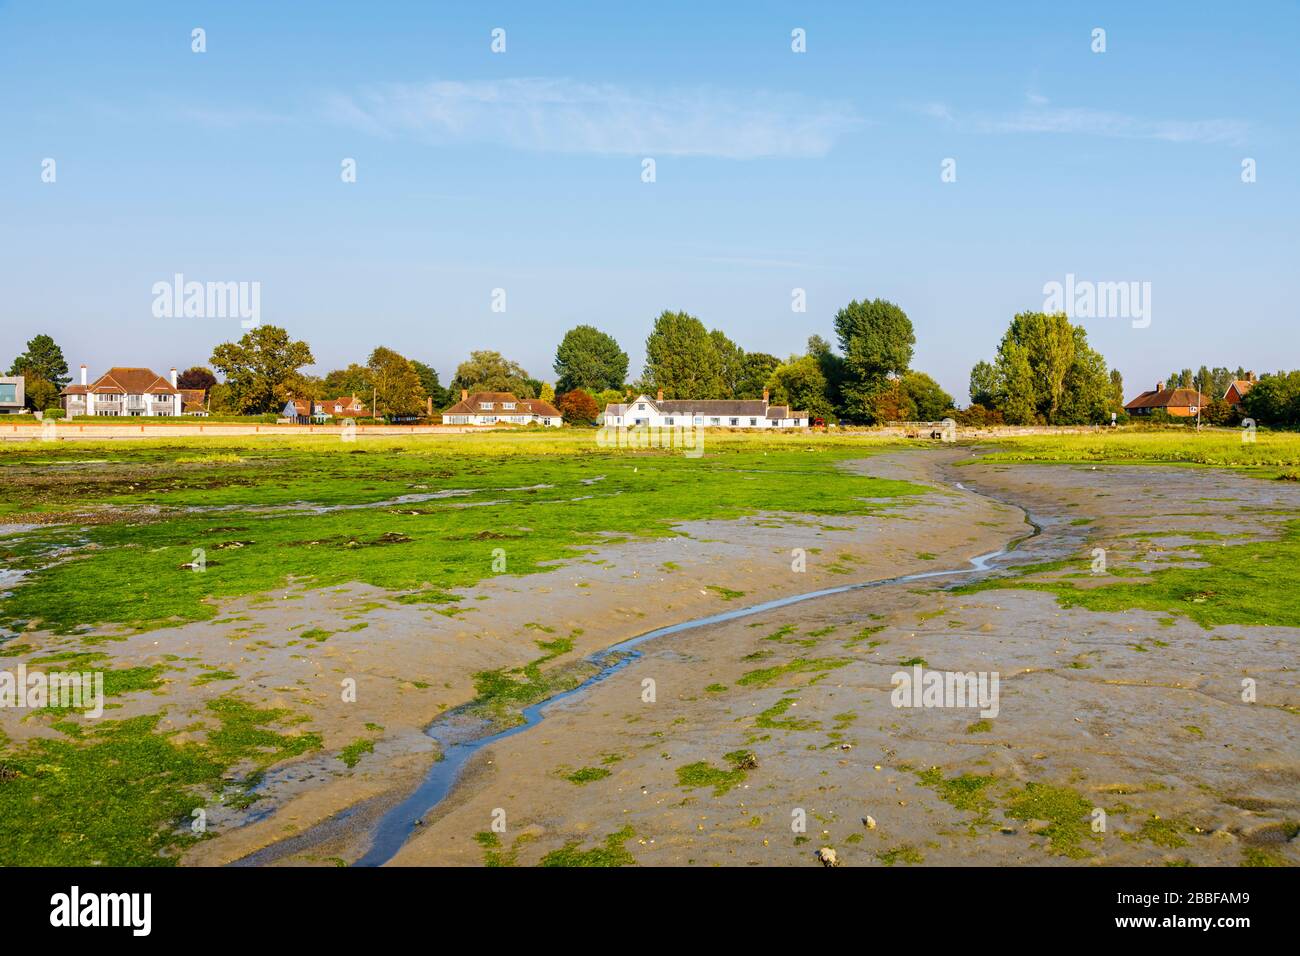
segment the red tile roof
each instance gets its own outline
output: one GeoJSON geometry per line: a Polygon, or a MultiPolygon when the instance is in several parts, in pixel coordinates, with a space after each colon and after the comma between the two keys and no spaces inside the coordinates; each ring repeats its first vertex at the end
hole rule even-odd
{"type": "Polygon", "coordinates": [[[1125,405],[1125,409],[1132,410],[1153,408],[1186,407],[1205,407],[1213,400],[1193,388],[1177,388],[1146,391],[1125,405]]]}
{"type": "Polygon", "coordinates": [[[113,367],[87,386],[69,386],[63,390],[62,394],[105,393],[119,392],[125,394],[156,394],[160,393],[177,394],[180,390],[171,385],[169,381],[148,368],[136,367],[113,367]]]}
{"type": "Polygon", "coordinates": [[[470,415],[508,413],[521,411],[544,417],[559,417],[560,413],[549,403],[539,399],[519,399],[511,392],[479,392],[470,395],[443,412],[443,416],[452,415],[470,415]],[[480,409],[481,403],[490,403],[494,406],[490,409],[480,409]],[[502,409],[502,404],[515,404],[515,409],[502,409]]]}

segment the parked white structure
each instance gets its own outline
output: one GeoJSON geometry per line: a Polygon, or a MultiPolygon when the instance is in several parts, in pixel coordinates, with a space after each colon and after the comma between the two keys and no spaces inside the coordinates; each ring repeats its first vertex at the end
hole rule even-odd
{"type": "Polygon", "coordinates": [[[184,394],[177,386],[177,369],[170,369],[170,382],[150,369],[137,367],[113,367],[94,381],[88,383],[87,365],[80,366],[80,385],[68,385],[61,394],[64,409],[69,417],[76,415],[148,417],[159,416],[180,416],[184,409],[184,394]]]}
{"type": "Polygon", "coordinates": [[[792,410],[787,406],[769,404],[769,393],[765,389],[762,400],[664,400],[662,388],[654,399],[642,394],[626,403],[611,403],[605,410],[603,424],[607,427],[631,428],[641,426],[659,428],[696,427],[754,428],[758,429],[807,427],[810,421],[806,411],[792,410]]]}
{"type": "Polygon", "coordinates": [[[549,427],[561,427],[562,417],[558,410],[548,402],[538,399],[520,399],[508,392],[479,392],[472,395],[462,388],[461,401],[442,413],[442,423],[450,425],[473,425],[492,426],[504,424],[520,425],[537,424],[549,427]]]}

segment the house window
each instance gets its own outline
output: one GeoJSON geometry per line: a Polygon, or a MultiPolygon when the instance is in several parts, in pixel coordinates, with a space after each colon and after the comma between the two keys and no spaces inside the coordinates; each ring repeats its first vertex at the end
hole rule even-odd
{"type": "Polygon", "coordinates": [[[494,407],[494,403],[490,402],[480,402],[480,410],[492,410],[494,407]]]}
{"type": "Polygon", "coordinates": [[[16,391],[17,387],[16,383],[0,383],[0,402],[9,403],[16,403],[17,399],[17,395],[16,391]]]}
{"type": "Polygon", "coordinates": [[[756,426],[758,422],[757,418],[751,417],[749,423],[751,427],[756,426]]]}
{"type": "Polygon", "coordinates": [[[512,410],[516,407],[515,403],[502,403],[503,410],[512,410]]]}
{"type": "Polygon", "coordinates": [[[734,417],[729,419],[729,424],[733,427],[739,426],[740,422],[739,418],[734,417]]]}
{"type": "Polygon", "coordinates": [[[638,403],[637,408],[638,411],[646,411],[646,403],[638,403]]]}
{"type": "Polygon", "coordinates": [[[694,421],[694,425],[703,425],[703,416],[695,416],[694,421]]]}
{"type": "Polygon", "coordinates": [[[675,422],[674,417],[666,417],[663,423],[667,426],[673,426],[675,422]]]}
{"type": "Polygon", "coordinates": [[[710,417],[710,424],[714,426],[720,425],[720,417],[710,417]]]}

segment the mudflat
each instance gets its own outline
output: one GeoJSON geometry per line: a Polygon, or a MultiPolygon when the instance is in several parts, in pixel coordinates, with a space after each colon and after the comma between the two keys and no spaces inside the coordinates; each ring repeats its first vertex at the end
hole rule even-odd
{"type": "MultiPolygon", "coordinates": [[[[290,549],[359,561],[333,582],[266,570],[279,586],[205,598],[195,619],[61,627],[76,611],[15,628],[3,649],[10,663],[55,667],[60,655],[89,655],[118,675],[107,732],[73,715],[2,713],[8,793],[49,785],[37,769],[132,738],[188,758],[149,786],[159,819],[136,825],[137,851],[192,865],[385,862],[395,865],[818,865],[813,852],[830,846],[844,865],[973,864],[1295,864],[1299,812],[1295,609],[1278,581],[1295,580],[1298,486],[1219,469],[1006,461],[979,448],[841,450],[814,473],[738,456],[724,462],[732,486],[754,479],[761,492],[718,517],[669,513],[652,535],[621,527],[534,558],[521,544],[542,525],[517,513],[570,506],[579,526],[593,494],[634,495],[654,460],[598,459],[534,484],[487,474],[476,488],[463,473],[375,480],[364,509],[349,500],[220,501],[205,511],[182,475],[143,508],[127,494],[96,502],[78,533],[102,549],[137,545],[104,537],[126,513],[139,531],[194,521],[230,548],[207,549],[212,563],[241,560],[282,530],[290,549]],[[506,567],[459,584],[391,563],[403,546],[424,547],[432,528],[440,541],[470,535],[475,560],[505,557],[506,567]],[[394,815],[455,745],[517,726],[539,704],[534,724],[472,751],[441,794],[392,839],[394,815]],[[655,638],[603,674],[593,654],[656,629],[846,585],[855,587],[655,638]],[[899,680],[933,673],[996,680],[994,700],[900,699],[899,680]],[[365,579],[366,553],[383,555],[385,577],[365,579]],[[970,562],[1017,544],[983,572],[970,562]],[[206,831],[186,831],[186,817],[202,807],[206,831]]],[[[57,561],[93,563],[60,522],[40,523],[30,506],[7,531],[19,596],[57,561]]],[[[46,511],[66,511],[65,497],[35,480],[46,511]]],[[[276,464],[249,460],[229,469],[235,482],[276,464]]]]}

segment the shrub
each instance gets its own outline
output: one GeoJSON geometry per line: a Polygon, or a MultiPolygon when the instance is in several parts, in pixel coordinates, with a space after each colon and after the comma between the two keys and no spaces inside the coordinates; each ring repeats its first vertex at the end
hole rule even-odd
{"type": "Polygon", "coordinates": [[[575,389],[561,395],[557,398],[556,407],[560,411],[564,421],[571,424],[588,424],[593,423],[600,411],[596,401],[586,392],[580,389],[575,389]]]}

